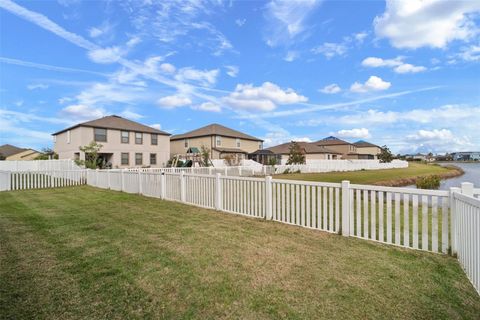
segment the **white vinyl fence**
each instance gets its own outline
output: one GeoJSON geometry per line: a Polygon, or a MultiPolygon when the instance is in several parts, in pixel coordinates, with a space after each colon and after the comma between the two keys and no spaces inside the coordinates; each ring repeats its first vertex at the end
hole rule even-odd
{"type": "Polygon", "coordinates": [[[26,161],[8,160],[0,161],[0,171],[40,171],[63,170],[80,170],[81,168],[75,164],[74,160],[32,160],[26,161]]]}
{"type": "Polygon", "coordinates": [[[47,170],[43,171],[0,171],[0,191],[36,189],[51,188],[71,186],[86,184],[86,170],[47,170]]]}

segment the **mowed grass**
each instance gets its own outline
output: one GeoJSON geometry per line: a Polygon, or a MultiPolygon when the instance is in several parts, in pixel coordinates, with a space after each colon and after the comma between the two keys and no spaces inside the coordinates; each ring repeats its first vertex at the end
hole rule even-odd
{"type": "Polygon", "coordinates": [[[299,319],[316,318],[333,319],[477,319],[480,312],[480,299],[453,257],[393,247],[366,241],[203,209],[141,196],[82,186],[58,189],[8,192],[0,192],[0,319],[87,319],[168,318],[183,319],[234,318],[239,319],[280,318],[299,319]]]}
{"type": "Polygon", "coordinates": [[[337,183],[343,180],[348,180],[352,183],[357,184],[374,184],[384,182],[387,186],[391,182],[405,179],[409,179],[421,176],[432,175],[440,175],[448,173],[452,171],[452,169],[433,164],[426,164],[410,162],[408,168],[377,170],[370,170],[347,172],[310,173],[300,173],[280,174],[272,176],[276,179],[285,179],[310,181],[331,182],[337,183]]]}

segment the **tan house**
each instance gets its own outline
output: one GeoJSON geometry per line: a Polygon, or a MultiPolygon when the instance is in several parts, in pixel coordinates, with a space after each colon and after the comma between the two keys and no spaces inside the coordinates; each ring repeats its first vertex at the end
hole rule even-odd
{"type": "Polygon", "coordinates": [[[85,154],[79,150],[79,147],[87,145],[93,141],[102,145],[99,155],[102,161],[113,168],[144,167],[164,167],[169,159],[170,153],[170,143],[169,138],[170,134],[154,128],[121,117],[113,115],[78,124],[60,131],[53,134],[54,142],[54,151],[59,155],[59,159],[85,159],[85,154]]]}
{"type": "MultiPolygon", "coordinates": [[[[317,145],[313,143],[303,142],[297,142],[302,151],[305,155],[305,159],[307,164],[316,160],[330,160],[339,159],[342,154],[329,148],[317,145]]],[[[269,152],[276,155],[277,163],[280,164],[286,164],[288,159],[292,142],[288,142],[283,144],[268,148],[264,149],[269,152]]]]}
{"type": "Polygon", "coordinates": [[[6,144],[1,146],[0,147],[0,158],[6,158],[3,160],[18,160],[22,161],[27,160],[33,160],[37,157],[41,155],[41,153],[35,150],[27,148],[20,148],[12,145],[6,144]]]}
{"type": "Polygon", "coordinates": [[[209,148],[211,159],[228,159],[231,164],[239,164],[241,160],[246,159],[248,154],[262,148],[263,140],[259,139],[255,137],[227,127],[217,124],[211,124],[183,134],[174,135],[170,137],[170,151],[172,157],[177,156],[184,157],[187,153],[200,151],[202,147],[209,148]]]}
{"type": "Polygon", "coordinates": [[[353,143],[356,147],[357,152],[359,155],[359,159],[378,159],[378,154],[381,153],[382,149],[381,147],[365,141],[358,141],[354,143],[353,143]]]}
{"type": "Polygon", "coordinates": [[[359,155],[357,151],[357,147],[353,144],[349,142],[340,139],[332,136],[331,136],[315,142],[313,144],[320,146],[325,147],[336,152],[340,153],[342,159],[359,159],[359,155]]]}

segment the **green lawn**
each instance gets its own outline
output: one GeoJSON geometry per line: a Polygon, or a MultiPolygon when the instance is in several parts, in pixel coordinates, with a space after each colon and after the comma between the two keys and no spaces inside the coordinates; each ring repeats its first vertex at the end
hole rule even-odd
{"type": "Polygon", "coordinates": [[[183,318],[235,318],[239,319],[278,318],[405,319],[476,319],[480,313],[480,299],[454,258],[388,246],[354,238],[350,238],[183,205],[151,198],[83,186],[59,189],[7,192],[0,193],[0,319],[70,319],[183,318]]]}
{"type": "Polygon", "coordinates": [[[340,182],[343,180],[348,180],[352,183],[359,184],[374,184],[389,185],[394,181],[406,182],[402,184],[411,184],[410,179],[427,175],[436,175],[451,174],[454,170],[433,164],[409,163],[409,168],[377,170],[371,170],[347,172],[310,173],[302,173],[280,174],[273,176],[277,179],[285,179],[310,181],[333,182],[340,182]]]}

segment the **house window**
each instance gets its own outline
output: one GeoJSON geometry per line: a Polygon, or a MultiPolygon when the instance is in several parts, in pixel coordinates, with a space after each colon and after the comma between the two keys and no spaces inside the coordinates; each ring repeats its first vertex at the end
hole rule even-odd
{"type": "Polygon", "coordinates": [[[121,165],[129,165],[129,153],[121,153],[121,165]]]}
{"type": "Polygon", "coordinates": [[[135,143],[138,144],[143,144],[143,134],[139,132],[136,132],[135,135],[135,143]]]}
{"type": "Polygon", "coordinates": [[[236,147],[239,148],[241,147],[241,142],[239,138],[236,138],[236,147]]]}
{"type": "Polygon", "coordinates": [[[71,132],[69,129],[67,132],[67,143],[69,144],[71,141],[71,132]]]}
{"type": "Polygon", "coordinates": [[[261,141],[259,144],[259,148],[260,150],[263,149],[263,144],[261,141]]]}
{"type": "Polygon", "coordinates": [[[99,128],[94,128],[94,140],[98,142],[107,142],[107,129],[99,128]]]}
{"type": "Polygon", "coordinates": [[[188,139],[184,139],[184,147],[187,148],[189,147],[189,143],[188,139]]]}
{"type": "Polygon", "coordinates": [[[142,165],[143,161],[143,154],[141,153],[136,153],[135,156],[135,165],[142,165]]]}
{"type": "Polygon", "coordinates": [[[158,145],[158,135],[156,134],[151,134],[151,144],[154,145],[158,145]]]}
{"type": "Polygon", "coordinates": [[[150,165],[156,165],[157,163],[157,154],[153,153],[151,153],[150,156],[150,165]]]}
{"type": "Polygon", "coordinates": [[[78,152],[74,153],[74,160],[80,160],[80,154],[81,153],[78,152]]]}
{"type": "Polygon", "coordinates": [[[216,146],[221,146],[221,136],[216,136],[216,146]]]}
{"type": "Polygon", "coordinates": [[[121,143],[128,144],[129,142],[129,132],[127,131],[121,131],[121,143]]]}

